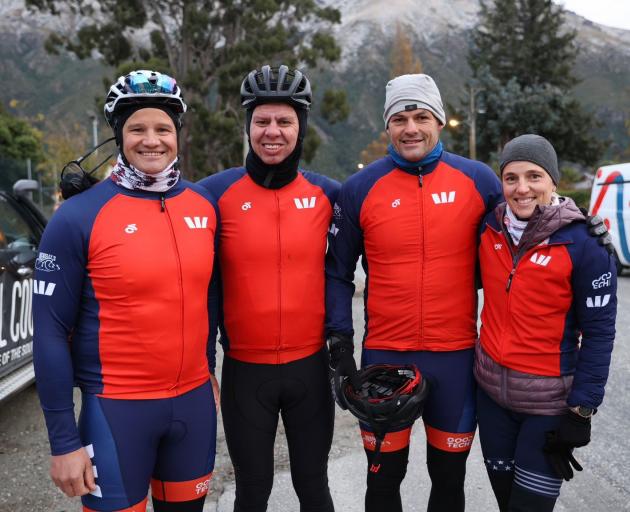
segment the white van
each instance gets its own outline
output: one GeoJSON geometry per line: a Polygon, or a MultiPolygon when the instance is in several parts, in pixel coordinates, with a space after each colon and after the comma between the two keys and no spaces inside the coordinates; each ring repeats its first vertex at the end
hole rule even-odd
{"type": "Polygon", "coordinates": [[[619,274],[624,267],[630,267],[630,163],[624,163],[605,166],[598,169],[595,175],[591,195],[589,211],[593,215],[601,215],[612,236],[618,263],[617,268],[619,274]]]}

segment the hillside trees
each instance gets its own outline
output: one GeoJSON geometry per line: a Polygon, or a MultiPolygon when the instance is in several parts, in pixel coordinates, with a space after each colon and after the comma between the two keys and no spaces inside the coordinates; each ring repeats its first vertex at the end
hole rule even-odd
{"type": "Polygon", "coordinates": [[[27,160],[25,159],[37,160],[42,157],[42,133],[26,121],[13,116],[4,109],[0,103],[0,157],[18,160],[27,160]]]}
{"type": "MultiPolygon", "coordinates": [[[[117,67],[119,74],[141,67],[167,72],[175,76],[183,87],[189,108],[181,141],[185,175],[193,179],[230,165],[241,164],[243,151],[242,120],[239,101],[240,83],[246,72],[266,64],[285,63],[293,67],[304,65],[313,69],[320,62],[337,60],[341,52],[329,30],[332,24],[340,22],[340,13],[334,8],[322,7],[314,0],[130,0],[123,2],[116,0],[25,0],[31,8],[61,16],[68,20],[77,20],[78,25],[63,33],[53,33],[48,40],[47,49],[52,52],[68,51],[80,58],[98,57],[108,64],[117,67]]],[[[321,96],[332,105],[322,115],[332,123],[343,118],[344,96],[327,92],[321,96]]],[[[309,156],[315,150],[311,142],[309,156]]]]}
{"type": "Polygon", "coordinates": [[[42,145],[42,133],[25,120],[15,117],[5,110],[0,103],[0,159],[2,171],[0,175],[0,187],[10,187],[15,180],[26,177],[26,161],[30,159],[34,164],[43,158],[42,145]]]}
{"type": "Polygon", "coordinates": [[[574,45],[575,33],[564,26],[563,9],[549,0],[495,0],[494,2],[481,1],[480,22],[472,35],[472,45],[469,55],[469,63],[473,71],[472,88],[478,91],[477,103],[484,106],[485,114],[476,116],[478,134],[476,139],[478,155],[482,160],[488,160],[493,152],[498,152],[507,141],[522,133],[531,132],[546,136],[552,143],[561,159],[592,165],[600,158],[604,148],[602,143],[592,136],[596,122],[571,95],[571,88],[577,81],[572,71],[578,49],[574,45]]]}

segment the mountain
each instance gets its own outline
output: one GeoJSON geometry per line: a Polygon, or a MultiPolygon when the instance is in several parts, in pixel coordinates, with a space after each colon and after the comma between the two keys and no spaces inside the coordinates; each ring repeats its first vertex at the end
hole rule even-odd
{"type": "Polygon", "coordinates": [[[113,73],[96,59],[80,60],[68,55],[49,55],[42,46],[50,32],[67,30],[77,26],[80,20],[70,15],[62,19],[48,15],[31,13],[25,9],[23,0],[1,0],[0,5],[0,74],[2,81],[0,100],[6,108],[11,101],[17,106],[7,108],[11,113],[35,119],[44,117],[50,124],[81,123],[91,134],[92,124],[87,111],[96,112],[101,125],[105,124],[101,114],[104,92],[103,77],[113,73]]]}
{"type": "MultiPolygon", "coordinates": [[[[340,162],[345,163],[340,175],[355,171],[359,153],[383,130],[382,113],[385,85],[390,76],[390,56],[393,38],[398,25],[403,28],[412,41],[415,55],[421,59],[425,73],[432,75],[440,89],[444,103],[456,106],[466,102],[465,82],[471,74],[466,59],[470,35],[478,20],[479,2],[475,0],[425,0],[421,2],[414,0],[347,0],[340,2],[326,0],[328,4],[337,6],[342,11],[342,24],[336,28],[336,36],[343,50],[341,62],[315,78],[314,82],[327,83],[347,89],[352,113],[347,123],[339,126],[326,127],[327,140],[331,142],[325,151],[319,151],[313,167],[328,169],[340,162]]],[[[596,136],[612,139],[612,144],[606,156],[617,154],[629,145],[625,124],[630,118],[630,31],[599,25],[567,10],[565,18],[568,27],[577,31],[576,42],[580,49],[574,72],[581,81],[575,88],[575,97],[603,123],[596,136]]]]}
{"type": "MultiPolygon", "coordinates": [[[[324,143],[310,167],[340,178],[356,170],[361,150],[383,130],[382,113],[385,83],[389,80],[391,47],[397,26],[401,26],[411,39],[415,55],[421,59],[425,72],[433,76],[440,88],[445,103],[458,107],[465,98],[465,84],[470,74],[466,59],[470,34],[478,19],[479,0],[467,0],[319,0],[319,4],[336,6],[342,12],[342,23],[335,27],[335,34],[343,52],[340,62],[309,73],[314,85],[316,102],[329,85],[346,89],[352,112],[347,122],[330,126],[315,114],[313,120],[324,143]]],[[[96,109],[104,93],[103,76],[112,77],[112,72],[94,59],[81,61],[67,56],[50,56],[43,50],[43,41],[50,32],[80,25],[82,19],[68,15],[61,19],[46,15],[28,13],[22,0],[3,0],[0,6],[0,72],[3,77],[0,99],[5,105],[14,98],[19,101],[14,113],[33,116],[40,112],[58,123],[78,121],[89,130],[91,125],[86,111],[96,109]]],[[[568,11],[564,17],[569,27],[577,30],[580,52],[574,72],[582,81],[575,87],[575,95],[603,124],[596,136],[609,137],[614,141],[607,156],[615,155],[628,144],[624,123],[630,118],[630,31],[599,25],[568,11]]]]}

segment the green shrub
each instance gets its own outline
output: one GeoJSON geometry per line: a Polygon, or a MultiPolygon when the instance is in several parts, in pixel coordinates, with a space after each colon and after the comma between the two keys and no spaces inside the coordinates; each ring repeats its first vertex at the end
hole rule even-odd
{"type": "Polygon", "coordinates": [[[574,200],[578,207],[582,207],[588,209],[589,205],[591,192],[590,189],[581,189],[577,190],[558,190],[558,195],[570,197],[574,200]]]}

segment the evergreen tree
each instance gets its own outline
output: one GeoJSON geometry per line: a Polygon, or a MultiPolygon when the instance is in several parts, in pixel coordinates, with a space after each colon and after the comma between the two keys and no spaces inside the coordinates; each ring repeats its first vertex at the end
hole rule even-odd
{"type": "Polygon", "coordinates": [[[564,26],[563,9],[551,0],[496,0],[490,4],[482,1],[479,24],[473,32],[469,63],[473,72],[473,88],[479,91],[476,102],[484,107],[485,114],[476,116],[478,156],[483,160],[489,160],[492,154],[499,152],[506,142],[517,135],[528,132],[538,133],[551,141],[561,159],[592,165],[601,157],[604,145],[592,137],[596,122],[571,95],[571,88],[577,81],[572,73],[577,51],[574,41],[575,33],[564,26]]]}
{"type": "Polygon", "coordinates": [[[0,167],[2,171],[0,175],[0,187],[10,188],[17,179],[26,177],[26,161],[30,159],[34,168],[36,163],[43,159],[42,142],[42,134],[27,121],[15,117],[6,111],[0,103],[0,167]]]}
{"type": "MultiPolygon", "coordinates": [[[[266,64],[285,63],[292,67],[303,65],[312,68],[322,61],[336,61],[340,55],[340,50],[328,29],[340,20],[340,13],[332,7],[322,7],[314,0],[127,0],[101,0],[97,2],[82,0],[25,0],[31,8],[77,20],[77,27],[63,34],[54,34],[46,41],[49,52],[69,51],[80,58],[88,58],[96,54],[106,63],[116,67],[119,75],[137,68],[154,69],[172,74],[182,85],[189,108],[182,134],[180,152],[183,156],[184,174],[193,179],[242,162],[242,125],[244,117],[240,111],[239,94],[241,80],[248,71],[266,64]]],[[[334,122],[342,118],[337,109],[329,108],[324,115],[334,122]]],[[[337,95],[324,97],[343,105],[345,97],[337,95]]],[[[104,80],[111,84],[114,78],[104,80]]]]}

